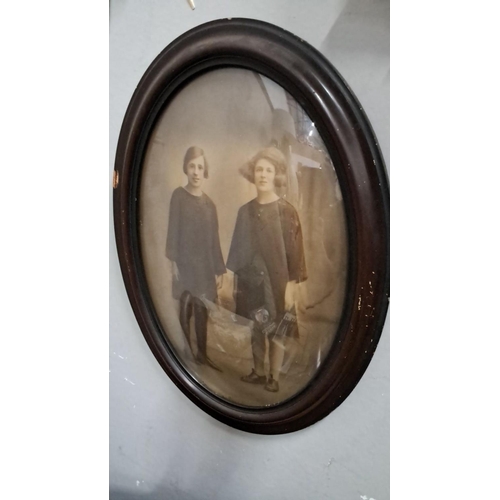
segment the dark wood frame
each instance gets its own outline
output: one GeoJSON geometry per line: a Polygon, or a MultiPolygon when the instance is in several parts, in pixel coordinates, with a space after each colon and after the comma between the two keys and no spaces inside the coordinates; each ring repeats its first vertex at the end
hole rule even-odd
{"type": "Polygon", "coordinates": [[[357,384],[370,362],[380,337],[388,306],[389,274],[389,194],[384,162],[373,131],[359,103],[339,74],[321,54],[302,40],[283,30],[267,23],[245,19],[227,19],[204,24],[184,34],[169,45],[152,63],[141,80],[132,98],[123,121],[116,154],[114,180],[114,226],[121,269],[130,301],[144,337],[159,363],[174,382],[196,405],[222,422],[245,431],[266,434],[277,434],[295,431],[310,425],[324,417],[341,404],[357,384]],[[138,201],[142,163],[149,135],[157,118],[166,104],[185,83],[207,71],[224,67],[238,67],[256,71],[277,82],[297,100],[314,122],[333,160],[343,194],[346,211],[349,243],[348,282],[343,316],[335,339],[327,358],[309,385],[301,392],[289,400],[270,408],[254,409],[228,403],[214,395],[195,380],[179,362],[170,347],[155,313],[147,286],[140,252],[138,226],[138,201]]]}

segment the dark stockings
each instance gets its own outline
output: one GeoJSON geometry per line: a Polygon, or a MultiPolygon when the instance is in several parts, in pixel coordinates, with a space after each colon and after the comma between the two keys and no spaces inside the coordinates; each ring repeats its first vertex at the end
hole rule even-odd
{"type": "Polygon", "coordinates": [[[182,328],[192,352],[195,358],[198,363],[208,365],[217,370],[222,371],[207,357],[207,334],[208,312],[204,304],[200,299],[191,296],[190,292],[184,292],[180,299],[180,320],[182,328]],[[197,350],[195,355],[190,339],[190,320],[194,313],[194,323],[196,336],[197,350]]]}
{"type": "Polygon", "coordinates": [[[207,356],[207,332],[208,312],[206,308],[202,302],[198,299],[194,299],[193,302],[195,329],[198,349],[197,358],[200,362],[201,361],[205,360],[207,356]]]}
{"type": "MultiPolygon", "coordinates": [[[[256,329],[252,331],[251,343],[255,372],[260,376],[265,375],[266,342],[264,333],[256,329]]],[[[283,362],[285,351],[285,347],[282,340],[272,339],[274,340],[269,340],[269,357],[270,373],[275,380],[278,380],[283,362]]]]}

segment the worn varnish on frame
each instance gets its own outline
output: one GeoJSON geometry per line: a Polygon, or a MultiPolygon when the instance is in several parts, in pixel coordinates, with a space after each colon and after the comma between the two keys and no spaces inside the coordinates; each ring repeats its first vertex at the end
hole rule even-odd
{"type": "Polygon", "coordinates": [[[306,43],[276,27],[255,21],[235,19],[210,22],[183,35],[155,60],[139,84],[125,118],[116,155],[115,226],[122,270],[132,306],[147,342],[167,374],[192,401],[217,419],[243,430],[262,433],[282,433],[298,430],[324,417],[344,400],[363,374],[378,342],[388,305],[388,191],[382,157],[362,108],[330,64],[306,43]]]}

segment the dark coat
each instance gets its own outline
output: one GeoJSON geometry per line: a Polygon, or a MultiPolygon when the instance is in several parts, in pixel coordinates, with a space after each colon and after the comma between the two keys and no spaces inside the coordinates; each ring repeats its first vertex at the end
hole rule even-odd
{"type": "Polygon", "coordinates": [[[184,291],[188,291],[195,297],[205,296],[209,300],[214,301],[217,296],[215,277],[226,272],[220,246],[217,212],[214,203],[204,192],[200,197],[190,194],[185,188],[179,187],[173,192],[170,204],[169,221],[166,248],[166,256],[177,264],[179,271],[180,281],[173,280],[173,295],[177,300],[184,291]]]}
{"type": "Polygon", "coordinates": [[[227,263],[227,268],[233,271],[237,277],[236,306],[236,313],[250,319],[252,310],[265,306],[271,313],[272,317],[284,312],[284,301],[286,286],[289,281],[301,282],[307,279],[301,226],[297,212],[291,204],[281,198],[274,202],[262,205],[255,199],[241,207],[238,214],[227,263]],[[269,304],[269,295],[273,303],[269,304]],[[270,293],[267,292],[270,285],[270,293]]]}

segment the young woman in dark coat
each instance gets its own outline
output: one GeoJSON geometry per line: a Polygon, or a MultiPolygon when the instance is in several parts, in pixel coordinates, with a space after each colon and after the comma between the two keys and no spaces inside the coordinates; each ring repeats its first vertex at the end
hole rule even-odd
{"type": "Polygon", "coordinates": [[[203,181],[208,178],[208,164],[202,149],[194,146],[188,149],[184,157],[183,170],[187,177],[187,185],[178,188],[173,192],[170,204],[169,220],[166,249],[166,256],[172,261],[173,297],[180,300],[180,322],[190,347],[190,320],[194,312],[197,347],[195,358],[198,362],[220,370],[207,356],[207,332],[208,312],[202,300],[216,301],[217,291],[222,285],[223,275],[226,271],[220,246],[217,213],[214,203],[202,190],[203,181]]]}
{"type": "Polygon", "coordinates": [[[265,385],[266,390],[276,393],[279,389],[279,376],[284,356],[286,337],[292,335],[298,335],[298,330],[294,328],[286,329],[279,334],[283,319],[292,318],[296,321],[295,308],[297,284],[307,279],[300,221],[295,208],[276,194],[275,187],[285,185],[287,167],[284,155],[277,148],[271,147],[258,152],[240,171],[245,178],[256,186],[257,197],[240,208],[238,214],[226,267],[235,273],[235,290],[236,314],[253,320],[252,347],[254,366],[250,374],[241,378],[244,382],[265,385]],[[269,359],[270,373],[268,378],[265,372],[266,336],[269,342],[269,359]]]}

